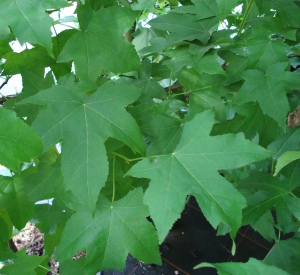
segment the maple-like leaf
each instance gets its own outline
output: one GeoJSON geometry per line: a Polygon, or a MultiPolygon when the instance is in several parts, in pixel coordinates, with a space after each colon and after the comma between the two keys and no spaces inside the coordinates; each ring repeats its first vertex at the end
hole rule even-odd
{"type": "Polygon", "coordinates": [[[218,23],[218,18],[207,18],[199,21],[195,21],[195,17],[191,15],[186,14],[168,13],[170,14],[163,15],[152,20],[148,23],[155,29],[167,31],[170,33],[168,37],[168,43],[169,45],[180,42],[184,40],[192,41],[196,39],[200,40],[203,44],[207,43],[212,32],[216,27],[218,23]]]}
{"type": "Polygon", "coordinates": [[[285,271],[274,266],[270,266],[256,259],[252,258],[251,257],[247,263],[232,262],[228,263],[216,263],[212,264],[208,263],[201,263],[194,268],[207,267],[217,268],[218,272],[219,275],[238,274],[253,275],[251,274],[263,275],[270,274],[287,275],[289,274],[285,271]]]}
{"type": "Polygon", "coordinates": [[[234,238],[237,231],[241,224],[242,214],[241,216],[242,209],[246,206],[244,198],[233,186],[216,172],[220,169],[230,169],[240,167],[245,165],[271,156],[270,152],[249,141],[245,140],[242,134],[235,135],[231,134],[211,137],[209,134],[214,122],[214,115],[212,109],[197,115],[193,120],[184,125],[184,131],[180,142],[173,153],[159,157],[144,159],[135,165],[129,170],[128,175],[143,178],[150,178],[151,180],[149,187],[146,191],[144,201],[149,207],[150,214],[157,228],[160,242],[162,242],[171,228],[174,222],[179,218],[184,206],[187,194],[195,196],[200,207],[206,217],[211,224],[215,228],[222,223],[228,225],[231,229],[231,237],[234,238]]]}
{"type": "Polygon", "coordinates": [[[9,53],[4,56],[6,60],[4,67],[4,74],[9,75],[32,72],[42,77],[44,76],[44,71],[46,66],[47,67],[52,65],[56,62],[47,54],[45,48],[36,46],[38,47],[32,48],[34,49],[25,50],[19,53],[13,52],[9,53]]]}
{"type": "MultiPolygon", "coordinates": [[[[279,132],[278,125],[275,121],[268,116],[263,113],[257,102],[250,102],[248,103],[242,104],[236,107],[236,112],[241,115],[236,115],[232,120],[228,120],[224,122],[215,125],[212,132],[213,134],[236,133],[240,132],[244,132],[246,139],[253,139],[259,133],[259,144],[263,146],[267,146],[271,141],[275,140],[278,136],[279,132]]],[[[272,151],[277,151],[275,150],[269,149],[272,151]]]]}
{"type": "Polygon", "coordinates": [[[253,37],[246,41],[246,44],[242,43],[240,49],[237,48],[233,50],[239,54],[247,57],[247,69],[255,69],[259,70],[266,71],[271,65],[287,61],[286,52],[291,48],[285,43],[279,39],[271,39],[269,32],[263,29],[253,29],[252,31],[253,37]]]}
{"type": "Polygon", "coordinates": [[[181,84],[186,88],[189,95],[189,109],[191,114],[196,114],[204,110],[211,109],[215,109],[218,119],[223,120],[226,115],[226,111],[221,96],[225,95],[228,91],[228,88],[224,87],[223,84],[226,77],[219,75],[214,75],[200,74],[193,68],[189,69],[185,68],[180,71],[178,75],[178,79],[181,84]]]}
{"type": "Polygon", "coordinates": [[[288,209],[299,221],[300,219],[300,198],[295,197],[293,194],[295,188],[299,186],[299,181],[290,179],[290,176],[286,179],[282,179],[278,178],[266,173],[258,172],[253,172],[251,175],[240,183],[237,188],[247,199],[248,205],[243,211],[243,224],[252,224],[257,222],[260,218],[262,216],[273,207],[283,208],[284,207],[288,209]]]}
{"type": "Polygon", "coordinates": [[[300,78],[296,74],[286,71],[287,63],[279,63],[269,66],[266,72],[255,70],[247,70],[241,75],[245,80],[245,82],[241,88],[236,98],[236,102],[242,103],[254,101],[258,102],[264,114],[268,115],[276,121],[283,128],[286,124],[286,116],[289,110],[289,104],[286,95],[286,91],[290,89],[295,89],[300,87],[300,78]]]}
{"type": "Polygon", "coordinates": [[[33,203],[30,202],[26,196],[24,190],[23,178],[21,176],[9,177],[0,176],[0,209],[6,209],[15,227],[21,230],[25,226],[26,222],[30,219],[33,212],[33,203]]]}
{"type": "Polygon", "coordinates": [[[26,253],[26,249],[22,249],[15,254],[15,258],[11,259],[8,264],[1,268],[1,273],[3,274],[10,275],[21,274],[19,273],[26,275],[32,275],[37,274],[35,270],[41,263],[45,258],[45,256],[27,255],[26,253]]]}
{"type": "Polygon", "coordinates": [[[24,0],[0,0],[0,26],[9,26],[21,44],[28,42],[32,44],[39,44],[45,47],[50,54],[51,52],[51,33],[50,28],[53,20],[46,14],[45,9],[40,1],[24,0]]]}
{"type": "Polygon", "coordinates": [[[94,14],[86,29],[77,33],[70,38],[66,44],[58,58],[58,62],[66,62],[74,60],[77,74],[79,78],[84,79],[95,80],[99,75],[103,69],[117,73],[122,73],[137,70],[140,65],[140,62],[137,54],[132,45],[124,39],[123,35],[131,28],[136,17],[136,13],[127,8],[118,6],[113,6],[100,10],[94,14]]]}
{"type": "Polygon", "coordinates": [[[285,240],[281,240],[277,242],[276,242],[263,261],[266,264],[275,266],[284,270],[288,272],[288,274],[296,274],[299,272],[300,242],[299,235],[297,235],[296,238],[285,240]]]}
{"type": "Polygon", "coordinates": [[[33,129],[29,127],[26,123],[19,118],[17,118],[14,112],[0,107],[0,119],[1,123],[0,132],[0,163],[10,169],[16,172],[20,172],[20,164],[23,162],[30,162],[32,158],[40,155],[42,151],[42,143],[40,139],[33,129]]]}
{"type": "Polygon", "coordinates": [[[159,264],[161,263],[157,240],[157,235],[155,230],[151,223],[145,218],[149,215],[147,207],[142,203],[143,193],[141,188],[137,188],[129,193],[123,198],[113,203],[108,201],[104,196],[100,195],[96,211],[94,215],[84,210],[80,211],[73,215],[67,223],[62,236],[61,241],[56,250],[55,255],[61,261],[70,259],[76,253],[82,251],[86,251],[87,255],[87,265],[96,265],[98,270],[115,269],[123,269],[128,252],[134,257],[146,263],[154,263],[159,264]]]}
{"type": "Polygon", "coordinates": [[[182,13],[196,14],[195,19],[195,20],[199,20],[207,18],[214,17],[218,16],[219,12],[218,5],[217,6],[216,0],[203,0],[201,1],[193,0],[191,1],[195,4],[193,5],[182,6],[178,8],[173,10],[173,12],[182,13]]]}
{"type": "Polygon", "coordinates": [[[134,150],[142,154],[144,153],[145,147],[139,128],[134,119],[125,111],[125,107],[139,97],[140,93],[137,88],[130,86],[107,83],[100,87],[95,93],[90,96],[84,94],[92,91],[97,87],[93,84],[82,82],[75,84],[72,80],[65,80],[68,78],[62,78],[59,85],[43,91],[20,102],[20,104],[29,103],[37,104],[46,106],[38,115],[32,126],[42,138],[46,150],[49,148],[62,141],[62,170],[65,181],[66,188],[71,190],[85,208],[93,210],[100,190],[104,185],[108,172],[108,165],[104,143],[108,137],[113,137],[122,141],[134,150]]]}

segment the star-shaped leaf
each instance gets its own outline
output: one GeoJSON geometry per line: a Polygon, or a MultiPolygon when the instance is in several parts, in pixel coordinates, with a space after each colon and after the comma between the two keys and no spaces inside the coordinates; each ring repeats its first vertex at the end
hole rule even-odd
{"type": "Polygon", "coordinates": [[[251,224],[257,222],[260,218],[263,215],[273,207],[281,208],[281,206],[289,209],[286,215],[289,213],[291,213],[300,221],[300,199],[293,196],[293,192],[295,188],[293,180],[289,179],[282,179],[278,178],[266,173],[258,172],[253,172],[252,174],[238,185],[238,190],[240,190],[244,195],[247,199],[248,205],[243,211],[243,224],[251,224]]]}
{"type": "Polygon", "coordinates": [[[34,121],[33,126],[41,137],[45,146],[45,150],[62,141],[62,170],[65,181],[66,188],[71,190],[86,209],[93,210],[100,190],[103,187],[107,177],[108,169],[108,165],[104,143],[108,137],[113,137],[122,141],[135,151],[144,154],[145,146],[140,131],[135,121],[124,109],[128,104],[134,101],[139,97],[140,93],[138,89],[134,87],[125,85],[121,86],[111,83],[107,83],[102,86],[91,96],[84,94],[91,91],[96,88],[93,84],[83,83],[76,84],[64,78],[60,82],[61,84],[40,92],[20,102],[20,104],[29,103],[37,104],[46,106],[38,115],[36,120],[34,121]]]}
{"type": "Polygon", "coordinates": [[[146,218],[149,214],[147,208],[142,202],[143,193],[140,187],[130,192],[122,199],[113,203],[109,202],[104,196],[100,195],[96,213],[92,216],[88,211],[80,211],[72,216],[67,223],[62,236],[61,241],[55,252],[57,258],[61,261],[69,259],[76,253],[82,251],[86,251],[87,255],[87,265],[98,265],[98,270],[115,269],[120,270],[124,268],[126,258],[129,252],[134,257],[146,263],[152,263],[161,264],[157,241],[157,235],[154,228],[146,218]]]}
{"type": "Polygon", "coordinates": [[[1,164],[14,171],[19,172],[20,170],[20,163],[25,162],[30,162],[32,158],[40,155],[42,151],[42,143],[40,139],[33,129],[28,126],[25,122],[15,116],[17,115],[12,111],[0,108],[0,119],[1,123],[0,132],[0,164],[1,164]]]}
{"type": "Polygon", "coordinates": [[[12,177],[8,177],[0,176],[0,209],[6,209],[15,227],[21,230],[32,216],[33,210],[33,204],[27,198],[24,192],[23,178],[19,176],[12,177]]]}
{"type": "Polygon", "coordinates": [[[137,70],[140,64],[138,56],[133,46],[129,42],[124,39],[123,35],[131,28],[136,17],[136,13],[127,8],[119,6],[114,6],[99,10],[94,14],[86,30],[78,32],[69,39],[58,58],[58,62],[66,62],[74,60],[77,74],[81,79],[95,80],[99,75],[103,69],[117,73],[122,73],[137,70]]]}
{"type": "Polygon", "coordinates": [[[168,43],[169,45],[180,42],[184,40],[192,41],[196,39],[200,40],[205,45],[208,41],[212,30],[214,30],[218,23],[218,18],[212,17],[214,18],[209,18],[198,21],[195,21],[195,17],[191,15],[185,14],[170,13],[165,15],[160,16],[150,21],[149,24],[155,29],[163,30],[169,32],[168,43]]]}
{"type": "Polygon", "coordinates": [[[235,262],[225,263],[217,263],[213,264],[207,263],[201,263],[194,268],[207,267],[217,268],[218,272],[219,275],[238,274],[252,275],[253,274],[262,275],[269,274],[288,275],[288,273],[283,270],[278,268],[274,266],[270,266],[264,263],[263,262],[253,258],[250,258],[248,262],[246,263],[235,262]]]}
{"type": "Polygon", "coordinates": [[[242,76],[245,80],[245,82],[241,88],[236,98],[237,102],[242,103],[254,101],[258,102],[263,113],[271,117],[283,128],[286,124],[286,117],[289,110],[289,105],[285,92],[290,89],[295,89],[300,87],[300,79],[296,74],[286,71],[287,63],[277,63],[269,67],[266,72],[255,70],[248,70],[243,73],[242,76]]]}
{"type": "Polygon", "coordinates": [[[286,62],[287,58],[285,53],[290,49],[288,45],[281,40],[278,39],[276,40],[270,38],[270,33],[264,30],[259,30],[253,29],[253,38],[248,40],[246,45],[242,44],[241,50],[239,53],[242,55],[247,53],[246,57],[248,62],[247,67],[251,69],[263,70],[264,71],[268,69],[270,65],[276,64],[282,62],[286,62]]]}
{"type": "Polygon", "coordinates": [[[127,174],[142,178],[152,178],[149,187],[146,191],[144,201],[149,207],[150,214],[157,228],[160,242],[162,242],[175,221],[180,217],[180,214],[184,207],[186,196],[190,194],[195,196],[200,207],[206,217],[211,224],[215,228],[222,223],[228,225],[231,229],[231,237],[234,238],[237,231],[241,224],[242,215],[241,214],[242,210],[245,206],[245,199],[233,186],[216,172],[220,169],[230,169],[240,167],[245,165],[271,156],[270,152],[249,141],[245,140],[242,134],[235,135],[231,134],[211,137],[209,134],[214,122],[214,116],[212,110],[208,110],[198,115],[191,121],[185,124],[181,141],[176,148],[173,153],[159,157],[145,159],[136,164],[127,174]]]}
{"type": "Polygon", "coordinates": [[[39,44],[45,47],[49,53],[51,50],[51,33],[50,29],[52,20],[46,13],[42,2],[40,1],[24,0],[0,0],[0,25],[5,26],[9,26],[12,30],[14,34],[22,44],[28,42],[34,44],[39,44]]]}
{"type": "Polygon", "coordinates": [[[14,259],[10,260],[9,264],[5,265],[2,269],[1,267],[1,273],[9,275],[19,274],[20,272],[25,275],[32,275],[37,274],[35,270],[43,261],[45,257],[46,256],[26,255],[26,249],[22,249],[15,254],[16,256],[14,259]]]}

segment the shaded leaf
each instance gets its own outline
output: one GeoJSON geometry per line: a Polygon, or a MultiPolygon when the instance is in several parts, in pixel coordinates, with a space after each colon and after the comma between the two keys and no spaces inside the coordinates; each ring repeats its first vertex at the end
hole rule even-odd
{"type": "Polygon", "coordinates": [[[286,240],[282,240],[279,242],[275,243],[275,244],[270,251],[263,261],[266,264],[271,265],[286,271],[287,273],[291,275],[295,275],[299,272],[300,242],[299,238],[291,238],[293,239],[286,240]]]}
{"type": "Polygon", "coordinates": [[[275,169],[274,176],[275,176],[279,173],[281,169],[290,163],[298,159],[300,159],[300,152],[298,151],[286,151],[278,158],[277,163],[275,169]]]}

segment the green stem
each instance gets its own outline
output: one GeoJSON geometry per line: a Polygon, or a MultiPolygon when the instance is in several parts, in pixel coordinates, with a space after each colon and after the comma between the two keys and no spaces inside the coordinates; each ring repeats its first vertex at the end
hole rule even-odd
{"type": "Polygon", "coordinates": [[[58,273],[56,273],[50,269],[47,268],[41,265],[38,265],[39,267],[48,271],[55,275],[58,275],[58,273]]]}
{"type": "Polygon", "coordinates": [[[295,198],[299,198],[291,191],[290,190],[290,195],[295,198]]]}
{"type": "Polygon", "coordinates": [[[78,28],[74,27],[67,24],[61,23],[60,22],[56,24],[60,25],[65,26],[78,31],[82,31],[78,28]]]}
{"type": "Polygon", "coordinates": [[[125,160],[127,163],[135,161],[141,160],[145,157],[133,158],[135,159],[130,159],[118,153],[115,152],[111,153],[115,156],[117,156],[125,160]]]}
{"type": "Polygon", "coordinates": [[[249,15],[253,4],[254,2],[254,0],[250,0],[249,4],[248,4],[246,9],[245,14],[240,25],[237,36],[240,36],[241,33],[244,28],[245,25],[247,20],[248,20],[249,15]]]}
{"type": "Polygon", "coordinates": [[[173,70],[171,70],[170,74],[169,83],[168,96],[171,96],[171,89],[170,86],[171,88],[172,78],[173,70]]]}
{"type": "Polygon", "coordinates": [[[112,179],[113,189],[112,200],[111,204],[113,208],[113,206],[115,198],[115,163],[116,155],[113,155],[113,159],[112,168],[113,172],[112,173],[112,179]]]}
{"type": "Polygon", "coordinates": [[[125,156],[115,152],[113,152],[111,153],[115,156],[117,156],[123,159],[128,163],[130,162],[137,161],[147,158],[149,159],[156,158],[164,156],[165,155],[155,155],[151,156],[141,157],[130,159],[125,156]]]}

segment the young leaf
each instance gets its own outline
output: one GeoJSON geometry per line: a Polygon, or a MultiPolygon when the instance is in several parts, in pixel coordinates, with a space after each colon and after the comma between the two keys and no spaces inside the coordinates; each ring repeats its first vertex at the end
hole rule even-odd
{"type": "Polygon", "coordinates": [[[148,159],[145,159],[133,166],[127,175],[143,178],[151,178],[150,185],[145,194],[144,202],[149,206],[150,214],[157,228],[160,242],[162,242],[171,228],[174,222],[179,218],[184,206],[186,196],[190,194],[195,196],[200,207],[206,217],[215,229],[221,223],[227,224],[231,230],[231,237],[234,238],[237,231],[241,224],[242,217],[241,212],[246,205],[243,197],[233,186],[216,172],[220,169],[230,169],[240,167],[245,165],[271,156],[270,152],[245,139],[241,134],[235,135],[231,134],[220,136],[211,137],[209,134],[214,122],[214,116],[211,110],[197,115],[194,119],[185,125],[181,141],[176,148],[173,153],[148,159]],[[222,199],[226,196],[226,200],[222,199]]]}
{"type": "Polygon", "coordinates": [[[151,224],[146,218],[149,214],[146,206],[142,203],[143,193],[140,187],[130,192],[122,199],[113,203],[109,202],[106,198],[100,195],[95,214],[93,216],[88,212],[83,210],[73,215],[67,223],[60,243],[55,253],[56,257],[60,260],[66,260],[77,252],[86,251],[87,255],[87,264],[93,264],[97,266],[98,270],[115,269],[123,270],[128,253],[146,263],[153,263],[160,264],[161,262],[158,248],[156,232],[151,224]]]}
{"type": "Polygon", "coordinates": [[[278,158],[277,163],[275,169],[274,177],[275,176],[277,176],[281,169],[290,163],[300,158],[300,152],[298,151],[286,151],[278,158]]]}
{"type": "Polygon", "coordinates": [[[12,111],[0,108],[0,119],[1,123],[0,132],[0,163],[10,169],[16,172],[20,172],[20,166],[21,162],[30,162],[32,158],[40,155],[42,151],[42,143],[40,139],[36,133],[24,122],[20,119],[16,117],[16,114],[12,111]]]}
{"type": "MultiPolygon", "coordinates": [[[[88,83],[82,83],[76,84],[71,81],[68,81],[61,85],[57,85],[50,89],[42,91],[35,95],[27,98],[18,104],[30,103],[44,105],[45,107],[39,114],[36,120],[34,121],[33,126],[42,138],[46,150],[62,140],[62,170],[65,181],[66,189],[70,189],[86,209],[93,211],[99,192],[104,185],[108,174],[108,165],[104,143],[108,137],[113,137],[122,141],[136,151],[142,154],[144,153],[145,147],[140,131],[135,121],[124,109],[127,105],[137,99],[140,94],[139,90],[131,86],[119,86],[112,83],[107,83],[102,86],[91,96],[86,96],[85,93],[90,91],[96,87],[88,83]]],[[[61,83],[66,80],[62,79],[61,83]]]]}
{"type": "Polygon", "coordinates": [[[5,25],[10,26],[15,36],[17,37],[21,44],[28,42],[34,44],[39,44],[45,47],[50,54],[51,52],[51,34],[50,30],[52,19],[46,14],[45,10],[41,1],[21,0],[1,0],[0,5],[0,25],[5,26],[5,25]]]}
{"type": "Polygon", "coordinates": [[[251,275],[255,274],[260,275],[270,275],[274,274],[283,275],[288,275],[288,273],[283,270],[273,266],[270,266],[256,259],[252,258],[250,258],[250,260],[246,263],[233,263],[235,262],[228,263],[217,263],[213,264],[207,263],[201,263],[194,268],[209,267],[215,268],[218,270],[218,274],[221,275],[229,275],[227,274],[237,275],[242,274],[247,275],[251,275]]]}
{"type": "Polygon", "coordinates": [[[77,74],[79,78],[83,79],[94,80],[99,76],[102,70],[108,70],[117,73],[122,73],[137,70],[140,65],[138,56],[133,46],[122,37],[132,26],[136,16],[136,13],[127,8],[119,6],[114,6],[99,10],[94,14],[86,30],[77,33],[69,39],[58,58],[58,62],[66,62],[74,60],[77,74]]]}

